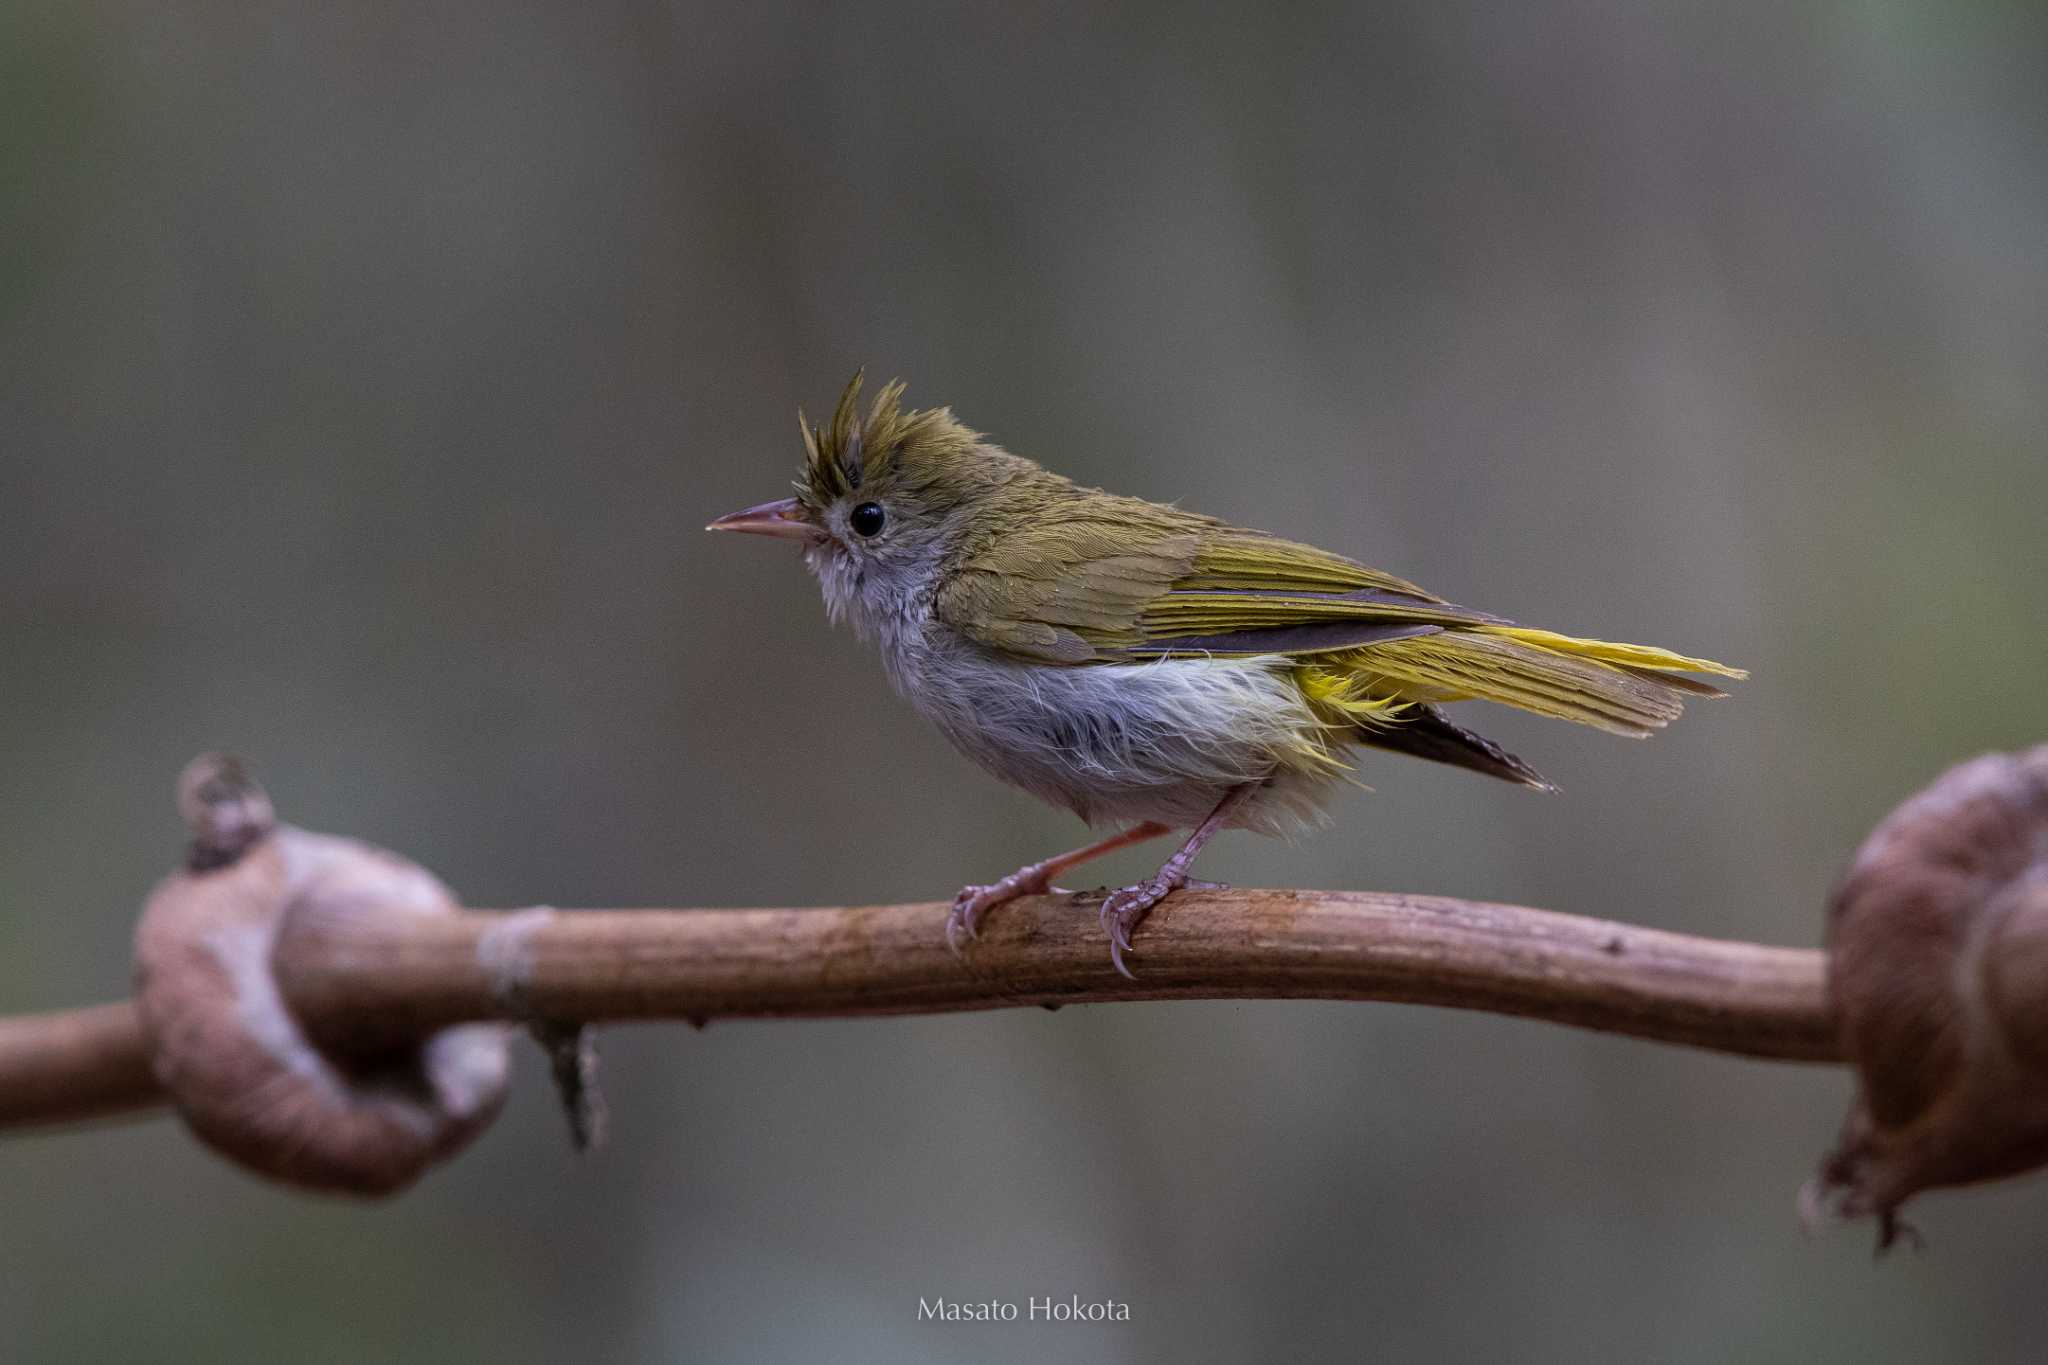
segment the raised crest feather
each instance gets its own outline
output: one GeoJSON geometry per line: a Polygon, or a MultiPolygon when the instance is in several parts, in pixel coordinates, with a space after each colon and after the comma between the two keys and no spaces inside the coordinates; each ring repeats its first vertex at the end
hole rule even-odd
{"type": "Polygon", "coordinates": [[[961,451],[971,449],[976,437],[954,420],[950,408],[906,410],[901,406],[906,384],[894,378],[876,392],[863,419],[858,403],[864,380],[864,370],[857,372],[841,393],[829,425],[813,426],[799,409],[799,419],[805,446],[805,468],[797,489],[805,502],[818,509],[867,485],[891,471],[909,452],[915,456],[919,448],[942,440],[961,451]]]}

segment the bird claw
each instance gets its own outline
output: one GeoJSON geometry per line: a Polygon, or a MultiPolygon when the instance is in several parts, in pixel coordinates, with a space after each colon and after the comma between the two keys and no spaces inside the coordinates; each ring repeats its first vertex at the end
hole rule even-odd
{"type": "Polygon", "coordinates": [[[1046,875],[1028,868],[992,884],[969,884],[956,893],[947,921],[946,935],[949,946],[956,956],[964,952],[964,943],[977,940],[980,923],[990,910],[1025,895],[1039,894],[1070,895],[1075,894],[1050,884],[1046,875]]]}
{"type": "Polygon", "coordinates": [[[946,924],[946,936],[949,947],[956,955],[963,953],[965,942],[977,939],[980,921],[1002,898],[995,894],[1000,890],[1000,884],[987,885],[971,884],[962,888],[955,896],[946,924]]]}
{"type": "Polygon", "coordinates": [[[964,955],[964,945],[978,938],[980,924],[989,910],[1022,896],[1037,894],[1069,897],[1078,903],[1099,899],[1099,921],[1110,941],[1112,962],[1119,975],[1136,980],[1124,957],[1133,952],[1133,933],[1152,908],[1178,889],[1228,890],[1227,883],[1189,879],[1184,870],[1200,840],[1193,839],[1152,878],[1113,891],[1101,887],[1092,892],[1077,892],[1049,884],[1057,866],[1070,866],[1077,860],[1072,855],[1025,866],[994,883],[966,885],[955,895],[945,928],[949,947],[956,956],[964,955]]]}
{"type": "Polygon", "coordinates": [[[1104,898],[1099,914],[1099,922],[1109,937],[1112,963],[1116,971],[1127,979],[1135,981],[1135,976],[1125,961],[1125,955],[1133,951],[1132,934],[1151,909],[1176,890],[1189,885],[1206,885],[1178,878],[1156,877],[1116,890],[1104,898]]]}
{"type": "Polygon", "coordinates": [[[945,931],[946,940],[950,951],[957,957],[964,952],[963,942],[977,937],[977,931],[970,917],[964,914],[962,907],[957,900],[948,915],[945,931]]]}

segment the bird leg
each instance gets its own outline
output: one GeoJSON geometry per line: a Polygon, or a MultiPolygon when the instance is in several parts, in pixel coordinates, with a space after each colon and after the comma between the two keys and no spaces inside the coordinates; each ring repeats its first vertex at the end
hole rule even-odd
{"type": "Polygon", "coordinates": [[[1132,951],[1132,933],[1150,910],[1175,890],[1190,887],[1201,889],[1222,889],[1223,884],[1193,881],[1186,875],[1199,851],[1259,786],[1251,782],[1232,788],[1151,879],[1115,891],[1104,900],[1099,919],[1110,937],[1112,962],[1118,972],[1127,978],[1136,980],[1124,961],[1124,954],[1132,951]]]}
{"type": "Polygon", "coordinates": [[[1127,846],[1171,833],[1169,826],[1148,820],[1088,845],[1026,866],[989,885],[967,885],[956,895],[947,925],[947,939],[954,952],[960,952],[963,937],[969,941],[977,937],[980,920],[989,910],[1024,895],[1056,893],[1060,890],[1052,885],[1053,878],[1074,867],[1127,846]]]}

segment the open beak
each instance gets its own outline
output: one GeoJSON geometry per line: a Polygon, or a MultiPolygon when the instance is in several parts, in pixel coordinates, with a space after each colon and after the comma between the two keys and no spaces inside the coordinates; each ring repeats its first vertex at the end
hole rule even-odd
{"type": "Polygon", "coordinates": [[[707,525],[706,530],[739,532],[798,540],[811,540],[819,535],[818,529],[804,514],[799,500],[792,497],[764,503],[721,517],[707,525]]]}

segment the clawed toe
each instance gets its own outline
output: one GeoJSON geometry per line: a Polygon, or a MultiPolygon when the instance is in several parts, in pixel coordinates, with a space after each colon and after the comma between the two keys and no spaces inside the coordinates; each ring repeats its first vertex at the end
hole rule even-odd
{"type": "MultiPolygon", "coordinates": [[[[1117,890],[1092,892],[1100,899],[1099,922],[1110,943],[1112,964],[1126,979],[1136,979],[1124,958],[1133,951],[1133,934],[1153,907],[1183,886],[1206,890],[1228,889],[1224,883],[1189,880],[1186,874],[1188,865],[1202,845],[1253,787],[1233,788],[1154,877],[1117,890]]],[[[1025,866],[994,884],[965,886],[954,898],[946,929],[948,944],[956,955],[964,954],[964,944],[978,938],[979,924],[988,911],[1020,896],[1038,894],[1065,896],[1084,904],[1091,894],[1073,892],[1050,884],[1052,877],[1082,861],[1166,831],[1164,826],[1147,822],[1082,850],[1025,866]]]]}
{"type": "Polygon", "coordinates": [[[969,885],[956,894],[946,925],[946,935],[949,946],[956,955],[964,952],[964,943],[978,938],[979,923],[983,915],[995,903],[990,894],[996,888],[979,885],[969,885]]]}
{"type": "Polygon", "coordinates": [[[965,943],[977,939],[981,922],[989,911],[1021,896],[1037,894],[1070,895],[1075,894],[1044,883],[1041,873],[1039,878],[1007,878],[1000,882],[984,885],[970,884],[956,894],[947,922],[946,933],[948,944],[956,954],[963,952],[965,943]]]}
{"type": "Polygon", "coordinates": [[[1182,883],[1154,879],[1114,891],[1105,898],[1099,913],[1099,920],[1110,941],[1112,963],[1118,973],[1128,979],[1137,979],[1125,961],[1125,954],[1133,952],[1132,935],[1149,911],[1182,883]]]}
{"type": "Polygon", "coordinates": [[[1112,963],[1117,972],[1128,979],[1136,979],[1125,958],[1134,951],[1132,935],[1153,908],[1177,889],[1227,890],[1229,884],[1160,875],[1116,890],[1098,888],[1091,892],[1080,892],[1013,877],[994,884],[966,886],[955,896],[945,929],[948,945],[957,956],[963,954],[966,944],[978,938],[980,924],[988,911],[1022,895],[1045,894],[1069,897],[1084,903],[1091,898],[1100,900],[1098,920],[1110,943],[1112,963]]]}

